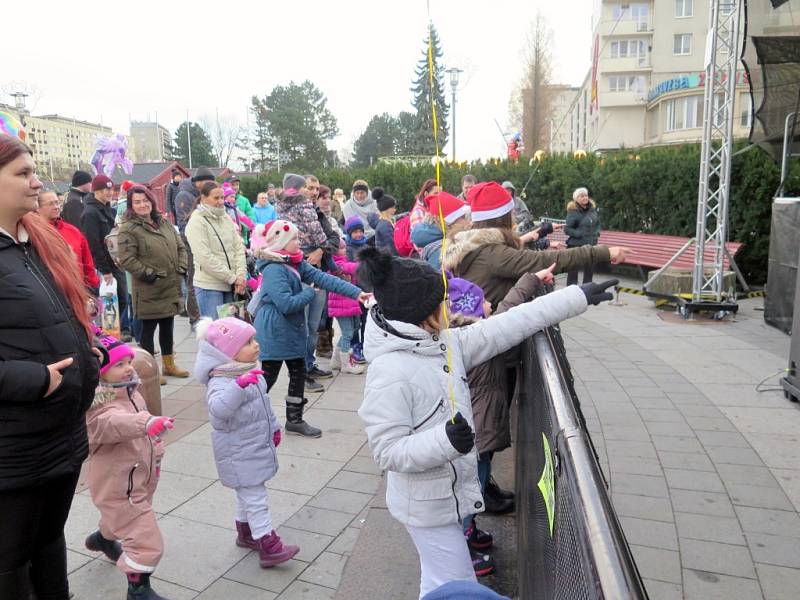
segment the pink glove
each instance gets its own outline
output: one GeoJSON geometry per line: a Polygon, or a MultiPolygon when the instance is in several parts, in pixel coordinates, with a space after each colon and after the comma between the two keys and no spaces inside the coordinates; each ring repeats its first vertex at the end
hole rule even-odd
{"type": "Polygon", "coordinates": [[[243,389],[247,387],[258,383],[258,377],[264,373],[264,370],[255,369],[237,377],[235,381],[238,386],[243,389]]]}
{"type": "Polygon", "coordinates": [[[170,430],[174,428],[174,418],[160,416],[158,417],[154,416],[149,418],[145,426],[147,435],[152,438],[159,438],[166,430],[170,430]]]}
{"type": "Polygon", "coordinates": [[[280,429],[277,429],[273,434],[273,443],[276,448],[279,446],[282,439],[282,433],[280,429]]]}

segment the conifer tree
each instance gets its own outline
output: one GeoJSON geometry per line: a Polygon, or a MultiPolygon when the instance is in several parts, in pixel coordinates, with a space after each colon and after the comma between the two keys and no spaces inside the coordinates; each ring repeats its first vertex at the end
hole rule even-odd
{"type": "Polygon", "coordinates": [[[444,68],[440,62],[443,55],[438,34],[435,28],[432,24],[424,41],[423,54],[417,65],[411,89],[413,96],[412,104],[416,111],[415,127],[409,132],[408,149],[415,154],[435,154],[432,119],[431,98],[436,105],[438,137],[438,145],[441,152],[447,141],[449,107],[445,99],[444,80],[444,68]],[[429,73],[429,36],[431,40],[433,71],[433,88],[431,91],[429,73]]]}

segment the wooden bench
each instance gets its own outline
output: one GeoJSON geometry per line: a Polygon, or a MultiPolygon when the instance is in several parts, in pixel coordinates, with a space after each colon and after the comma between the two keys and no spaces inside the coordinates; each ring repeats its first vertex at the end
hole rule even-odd
{"type": "MultiPolygon", "coordinates": [[[[646,280],[646,272],[653,269],[661,269],[691,238],[642,233],[632,233],[613,231],[602,231],[599,240],[599,244],[610,246],[620,246],[628,248],[624,264],[639,267],[643,280],[646,280]]],[[[670,268],[683,269],[693,269],[697,246],[693,244],[672,264],[670,268]]],[[[726,247],[730,255],[735,257],[744,244],[737,242],[727,242],[726,247]]],[[[556,231],[549,235],[547,239],[565,242],[567,236],[561,231],[556,231]]],[[[714,264],[714,251],[706,247],[704,256],[706,264],[714,264]]],[[[730,262],[726,256],[723,261],[726,269],[730,268],[730,262]]]]}

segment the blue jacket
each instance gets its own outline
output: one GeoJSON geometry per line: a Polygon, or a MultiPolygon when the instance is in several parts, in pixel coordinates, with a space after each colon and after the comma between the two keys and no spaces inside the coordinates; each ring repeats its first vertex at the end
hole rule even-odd
{"type": "Polygon", "coordinates": [[[411,240],[417,247],[422,249],[421,258],[427,262],[436,269],[440,269],[440,265],[442,238],[442,232],[439,226],[426,223],[420,223],[413,228],[411,232],[411,240]]]}
{"type": "Polygon", "coordinates": [[[252,207],[254,214],[254,221],[258,224],[264,224],[277,219],[277,214],[273,205],[268,203],[266,206],[262,207],[256,204],[252,207]]]}
{"type": "Polygon", "coordinates": [[[257,269],[261,272],[263,277],[260,289],[255,321],[256,335],[260,348],[260,360],[284,360],[304,357],[306,353],[306,341],[307,333],[304,308],[313,300],[315,292],[309,285],[355,299],[361,293],[361,289],[339,278],[322,272],[305,261],[301,262],[296,270],[285,262],[282,257],[265,250],[260,250],[257,254],[257,269]]]}
{"type": "Polygon", "coordinates": [[[272,409],[264,378],[259,376],[258,383],[243,389],[237,385],[234,378],[222,376],[210,377],[211,370],[232,360],[203,339],[199,345],[195,368],[196,379],[207,386],[207,400],[215,461],[222,485],[231,488],[255,486],[260,485],[274,477],[278,469],[278,459],[272,437],[275,431],[280,430],[280,425],[272,409]]]}
{"type": "Polygon", "coordinates": [[[370,214],[368,218],[369,224],[375,231],[375,244],[377,248],[388,252],[394,256],[399,256],[394,241],[394,225],[388,221],[380,218],[380,215],[370,214]]]}

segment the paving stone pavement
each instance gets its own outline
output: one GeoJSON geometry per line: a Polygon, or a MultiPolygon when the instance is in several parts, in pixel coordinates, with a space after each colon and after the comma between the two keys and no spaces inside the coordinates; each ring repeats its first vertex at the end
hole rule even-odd
{"type": "Polygon", "coordinates": [[[763,324],[762,299],[744,300],[734,322],[688,323],[655,309],[646,298],[622,295],[624,306],[602,305],[562,325],[578,393],[603,469],[609,477],[613,502],[652,600],[692,599],[746,599],[783,600],[800,596],[800,410],[778,391],[756,392],[756,383],[787,366],[789,337],[763,324]]]}
{"type": "MultiPolygon", "coordinates": [[[[364,376],[342,375],[326,382],[323,394],[310,394],[306,420],[324,430],[323,438],[312,440],[285,434],[279,449],[280,473],[268,483],[273,522],[286,542],[298,544],[302,549],[295,559],[274,569],[260,569],[256,553],[236,547],[234,493],[219,483],[213,459],[204,388],[191,379],[171,379],[162,389],[163,414],[176,417],[175,429],[165,436],[167,447],[154,505],[166,546],[164,556],[154,575],[154,589],[172,600],[297,600],[331,600],[364,520],[365,509],[379,487],[380,475],[364,445],[366,438],[356,411],[362,400],[364,376]]],[[[124,597],[125,579],[113,564],[84,548],[84,538],[96,528],[98,516],[84,482],[80,482],[66,528],[70,584],[77,600],[102,600],[124,597]]],[[[192,371],[197,345],[185,319],[176,319],[176,363],[192,371]]],[[[284,370],[270,395],[275,412],[283,423],[288,381],[284,370]]]]}
{"type": "MultiPolygon", "coordinates": [[[[602,305],[564,324],[563,332],[587,423],[610,481],[613,502],[652,600],[693,599],[796,599],[800,584],[800,411],[777,392],[756,393],[754,384],[787,364],[789,338],[764,324],[759,299],[744,301],[734,323],[685,323],[653,308],[645,298],[623,296],[624,306],[602,305]]],[[[219,484],[212,456],[203,387],[191,380],[173,380],[162,388],[164,413],[177,417],[176,429],[167,436],[168,445],[155,504],[166,545],[165,556],[155,575],[157,590],[173,599],[332,599],[337,592],[345,565],[358,537],[381,480],[366,446],[364,432],[356,411],[361,402],[364,376],[344,375],[326,383],[326,392],[311,397],[308,420],[325,431],[322,439],[312,440],[286,435],[280,449],[280,474],[268,484],[277,531],[289,542],[301,545],[300,555],[285,565],[269,570],[259,569],[255,554],[234,546],[234,493],[219,484]]],[[[83,548],[83,538],[95,528],[98,515],[85,488],[80,485],[66,529],[71,587],[79,600],[122,597],[123,579],[114,566],[83,548]]],[[[197,348],[184,319],[177,320],[177,363],[190,369],[197,348]]],[[[287,380],[284,372],[270,395],[282,421],[287,380]]]]}

